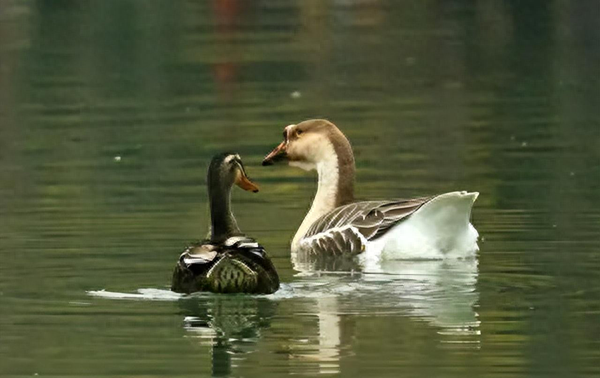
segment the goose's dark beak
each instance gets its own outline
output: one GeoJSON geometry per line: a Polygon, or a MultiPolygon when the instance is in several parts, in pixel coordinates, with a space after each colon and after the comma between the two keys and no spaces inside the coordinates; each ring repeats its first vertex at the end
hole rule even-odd
{"type": "Polygon", "coordinates": [[[235,183],[241,188],[247,191],[250,191],[255,193],[259,191],[259,190],[258,186],[249,179],[246,173],[244,168],[240,164],[239,171],[239,172],[236,178],[235,183]]]}
{"type": "Polygon", "coordinates": [[[275,162],[283,160],[287,158],[287,141],[283,141],[270,153],[265,157],[262,163],[263,166],[273,165],[275,162]]]}

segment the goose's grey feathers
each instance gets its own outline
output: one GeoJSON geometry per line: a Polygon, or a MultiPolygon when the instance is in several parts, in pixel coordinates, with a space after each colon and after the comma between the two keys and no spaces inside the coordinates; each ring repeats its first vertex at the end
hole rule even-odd
{"type": "Polygon", "coordinates": [[[302,249],[306,249],[314,253],[325,253],[337,255],[344,254],[357,254],[363,252],[367,241],[374,240],[382,236],[394,226],[412,214],[436,196],[404,200],[378,201],[369,201],[357,202],[336,208],[315,221],[301,240],[302,249]]]}

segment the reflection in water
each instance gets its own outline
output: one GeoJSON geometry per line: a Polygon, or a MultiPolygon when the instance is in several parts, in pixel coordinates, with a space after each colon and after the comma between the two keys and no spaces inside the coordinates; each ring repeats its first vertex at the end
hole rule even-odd
{"type": "Polygon", "coordinates": [[[438,333],[443,336],[443,343],[466,345],[479,347],[480,323],[474,309],[479,298],[476,288],[478,273],[478,259],[422,261],[382,261],[364,267],[355,259],[342,257],[293,253],[292,258],[295,270],[302,272],[298,275],[310,279],[319,276],[323,279],[331,278],[327,284],[319,286],[320,291],[335,296],[320,296],[315,299],[316,303],[315,310],[319,320],[318,327],[319,340],[317,353],[309,356],[319,361],[319,373],[337,373],[340,369],[341,347],[342,332],[348,333],[348,329],[343,329],[341,314],[358,307],[367,312],[377,312],[378,307],[390,307],[404,310],[409,316],[427,320],[429,324],[438,328],[438,333]],[[341,295],[350,298],[351,305],[347,309],[338,300],[341,295]]]}
{"type": "Polygon", "coordinates": [[[232,296],[220,295],[206,298],[194,298],[182,299],[178,303],[187,315],[184,320],[184,327],[189,333],[189,337],[200,340],[200,344],[211,348],[212,371],[213,376],[228,376],[232,371],[233,366],[245,359],[245,355],[254,351],[261,336],[261,329],[269,327],[271,320],[276,313],[277,303],[263,298],[250,297],[245,295],[236,295],[232,296]]]}
{"type": "MultiPolygon", "coordinates": [[[[388,261],[381,264],[377,270],[367,272],[324,270],[333,266],[346,266],[347,261],[337,263],[326,258],[320,266],[314,260],[311,266],[314,270],[300,272],[290,283],[283,283],[280,290],[273,295],[261,296],[200,294],[184,296],[166,290],[142,289],[135,294],[94,291],[90,295],[111,299],[176,301],[182,311],[187,337],[197,340],[199,345],[210,348],[213,375],[230,375],[234,368],[252,365],[252,361],[247,361],[254,352],[261,349],[259,345],[273,318],[288,319],[286,332],[295,336],[287,338],[284,352],[279,354],[285,367],[291,373],[303,372],[312,365],[315,371],[322,374],[342,372],[341,361],[349,342],[360,337],[348,315],[367,316],[397,315],[427,322],[438,334],[440,343],[457,348],[478,348],[480,341],[480,323],[475,308],[479,300],[479,294],[476,288],[478,276],[478,263],[476,259],[444,261],[388,261]]],[[[280,327],[275,333],[282,332],[280,327]]]]}
{"type": "Polygon", "coordinates": [[[395,295],[402,300],[402,304],[409,306],[414,309],[414,314],[428,318],[435,326],[446,327],[474,326],[478,324],[473,308],[479,298],[476,289],[478,273],[478,259],[412,261],[408,260],[389,260],[370,265],[365,272],[354,271],[362,266],[353,259],[319,256],[293,255],[294,268],[300,272],[298,276],[341,276],[356,277],[358,281],[354,283],[353,295],[361,295],[365,291],[373,295],[372,291],[385,286],[387,295],[395,295]]]}
{"type": "MultiPolygon", "coordinates": [[[[470,333],[480,325],[474,308],[479,298],[476,288],[478,273],[478,261],[474,259],[466,259],[464,260],[436,261],[388,261],[382,264],[380,273],[397,275],[401,282],[392,293],[398,295],[398,302],[410,307],[412,315],[426,319],[433,325],[444,329],[444,332],[455,332],[459,334],[470,333]]],[[[377,280],[377,274],[364,276],[365,282],[373,279],[377,280]]]]}
{"type": "Polygon", "coordinates": [[[478,275],[478,261],[474,259],[439,261],[385,261],[376,266],[370,266],[369,271],[359,272],[353,271],[360,266],[351,259],[318,256],[314,257],[293,255],[294,268],[300,271],[299,277],[314,281],[317,276],[321,282],[318,287],[321,295],[315,298],[316,304],[314,309],[318,317],[318,352],[308,357],[318,360],[320,373],[339,373],[342,341],[342,334],[352,330],[344,329],[341,314],[354,311],[358,308],[368,313],[376,313],[382,311],[404,312],[411,317],[427,320],[429,324],[437,328],[443,343],[460,345],[462,347],[479,347],[480,339],[480,322],[475,311],[479,297],[476,287],[478,275]]]}
{"type": "Polygon", "coordinates": [[[338,256],[322,254],[315,255],[307,253],[302,253],[292,252],[291,257],[292,263],[295,270],[304,273],[309,273],[317,271],[334,272],[351,272],[361,270],[361,266],[357,259],[351,258],[344,256],[338,256]]]}
{"type": "Polygon", "coordinates": [[[339,363],[340,353],[339,349],[341,344],[341,320],[338,314],[339,308],[337,298],[333,297],[317,298],[317,312],[319,319],[319,351],[318,355],[319,365],[319,371],[322,373],[339,373],[339,363]]]}

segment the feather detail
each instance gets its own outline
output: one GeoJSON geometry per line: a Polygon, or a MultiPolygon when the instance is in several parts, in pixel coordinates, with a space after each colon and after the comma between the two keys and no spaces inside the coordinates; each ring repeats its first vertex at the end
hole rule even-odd
{"type": "Polygon", "coordinates": [[[378,201],[366,201],[354,203],[336,208],[315,221],[300,241],[300,247],[305,250],[310,250],[315,253],[321,253],[340,254],[344,253],[357,254],[362,253],[365,249],[367,242],[381,237],[395,225],[409,216],[434,197],[424,197],[408,200],[378,201]]]}
{"type": "Polygon", "coordinates": [[[326,253],[332,255],[357,254],[363,252],[368,241],[358,229],[353,226],[347,225],[343,227],[329,229],[301,240],[300,245],[301,249],[316,254],[326,253]]]}

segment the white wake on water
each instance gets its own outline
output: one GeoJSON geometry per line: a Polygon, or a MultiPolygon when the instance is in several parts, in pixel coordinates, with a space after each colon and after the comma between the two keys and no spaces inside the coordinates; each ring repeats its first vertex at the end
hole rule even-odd
{"type": "Polygon", "coordinates": [[[138,289],[136,293],[126,293],[114,292],[103,290],[88,291],[87,294],[91,296],[109,299],[128,300],[142,300],[165,301],[176,301],[184,297],[184,295],[170,291],[171,290],[161,289],[146,288],[144,289],[138,289]]]}
{"type": "MultiPolygon", "coordinates": [[[[158,301],[175,301],[188,298],[197,298],[223,296],[232,296],[232,294],[226,294],[204,293],[182,294],[173,292],[167,289],[143,288],[133,293],[108,291],[104,289],[98,290],[87,291],[87,294],[94,297],[117,300],[135,300],[158,301]]],[[[277,300],[297,298],[313,298],[330,296],[334,296],[337,290],[318,290],[321,287],[327,286],[327,282],[316,282],[312,283],[304,282],[297,282],[289,284],[283,283],[280,288],[276,293],[268,295],[233,294],[234,295],[247,296],[277,300]]]]}

